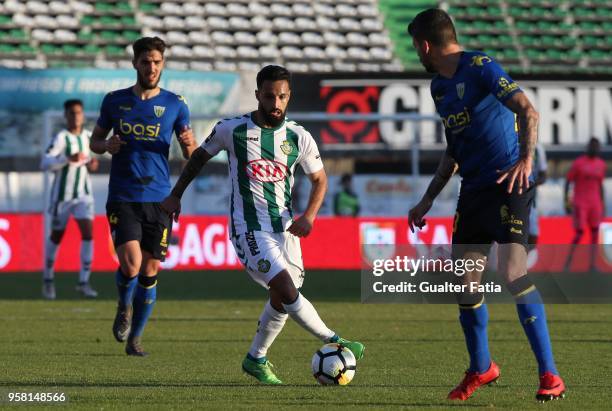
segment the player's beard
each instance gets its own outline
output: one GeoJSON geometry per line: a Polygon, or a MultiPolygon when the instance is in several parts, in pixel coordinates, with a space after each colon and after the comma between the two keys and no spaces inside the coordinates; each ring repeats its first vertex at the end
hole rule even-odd
{"type": "Polygon", "coordinates": [[[280,116],[278,117],[273,116],[270,112],[266,112],[261,106],[258,111],[260,116],[263,117],[265,124],[269,125],[274,128],[280,126],[278,125],[282,124],[285,118],[286,110],[281,112],[280,116]]]}
{"type": "Polygon", "coordinates": [[[160,73],[156,80],[153,83],[148,81],[140,72],[137,72],[137,80],[139,85],[142,89],[147,90],[155,89],[158,85],[161,79],[162,73],[160,73]]]}

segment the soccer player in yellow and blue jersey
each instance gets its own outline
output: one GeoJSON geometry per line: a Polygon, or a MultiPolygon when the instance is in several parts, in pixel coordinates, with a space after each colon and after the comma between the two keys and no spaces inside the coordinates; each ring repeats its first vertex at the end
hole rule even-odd
{"type": "Polygon", "coordinates": [[[137,81],[134,86],[107,94],[102,103],[99,117],[91,138],[91,150],[99,154],[107,152],[113,155],[110,175],[107,205],[107,216],[120,266],[115,274],[119,297],[118,308],[113,327],[113,334],[120,343],[127,340],[126,351],[128,355],[147,356],[140,343],[141,337],[156,300],[157,275],[160,263],[166,256],[171,228],[171,219],[158,205],[170,192],[168,157],[173,132],[177,137],[184,156],[187,160],[195,148],[195,141],[189,125],[189,111],[184,98],[158,86],[164,65],[165,43],[159,38],[144,37],[133,43],[133,65],[137,72],[137,81]],[[113,136],[106,138],[112,129],[113,136]]]}
{"type": "MultiPolygon", "coordinates": [[[[418,14],[407,28],[421,61],[428,72],[436,74],[431,83],[431,94],[444,125],[447,147],[435,175],[422,199],[409,213],[409,228],[422,227],[427,223],[424,218],[436,197],[457,169],[462,179],[453,232],[453,258],[485,259],[493,240],[499,244],[499,271],[516,301],[518,315],[538,363],[540,382],[536,397],[540,402],[563,397],[565,387],[554,362],[544,306],[540,294],[527,275],[526,265],[529,210],[533,203],[534,187],[531,174],[537,138],[538,114],[519,87],[489,55],[474,51],[464,51],[458,43],[454,26],[449,15],[441,9],[428,9],[418,14]]],[[[459,315],[470,359],[470,365],[463,380],[447,397],[452,400],[467,400],[478,387],[496,380],[500,374],[499,368],[492,360],[489,352],[487,335],[488,313],[483,294],[466,294],[459,297],[459,315]]],[[[475,271],[463,276],[464,281],[480,281],[482,273],[475,271]]]]}

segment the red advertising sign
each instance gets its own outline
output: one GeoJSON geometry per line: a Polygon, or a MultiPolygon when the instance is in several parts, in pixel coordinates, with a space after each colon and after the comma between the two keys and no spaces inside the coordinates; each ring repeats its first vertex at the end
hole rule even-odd
{"type": "MultiPolygon", "coordinates": [[[[423,230],[411,234],[405,218],[362,218],[320,217],[311,235],[301,241],[305,266],[309,269],[360,269],[362,262],[362,244],[450,244],[452,237],[452,218],[430,218],[423,230]]],[[[194,216],[181,216],[180,223],[174,224],[167,258],[163,265],[164,269],[195,270],[240,269],[240,264],[229,241],[226,217],[194,216]]],[[[43,266],[43,218],[41,214],[0,214],[0,272],[41,271],[43,266]]],[[[107,222],[104,216],[97,216],[94,225],[94,271],[111,271],[118,267],[107,222]]],[[[56,271],[79,271],[80,235],[74,222],[70,222],[58,253],[56,271]]],[[[540,219],[540,244],[569,244],[573,236],[572,219],[565,217],[546,217],[540,219]]],[[[531,269],[558,270],[551,261],[564,261],[557,256],[541,256],[531,269]]],[[[612,218],[607,218],[600,228],[599,243],[612,243],[612,218]]],[[[587,262],[578,260],[571,268],[578,270],[587,262]]],[[[582,243],[590,241],[587,234],[582,243]]],[[[612,265],[612,256],[603,256],[609,258],[612,265]]]]}

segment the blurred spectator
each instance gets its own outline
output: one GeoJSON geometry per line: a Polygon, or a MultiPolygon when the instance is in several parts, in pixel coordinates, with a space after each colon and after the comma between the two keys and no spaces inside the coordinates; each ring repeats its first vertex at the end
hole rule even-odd
{"type": "Polygon", "coordinates": [[[352,176],[348,174],[344,174],[341,178],[341,191],[337,192],[334,198],[334,214],[338,216],[352,216],[354,217],[358,215],[360,210],[359,200],[352,187],[352,176]]]}

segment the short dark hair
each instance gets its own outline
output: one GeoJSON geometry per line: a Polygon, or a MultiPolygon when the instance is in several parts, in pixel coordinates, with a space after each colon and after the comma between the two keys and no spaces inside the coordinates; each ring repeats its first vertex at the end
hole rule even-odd
{"type": "Polygon", "coordinates": [[[351,182],[352,178],[353,177],[349,174],[343,174],[341,177],[341,183],[343,184],[351,182]]]}
{"type": "Polygon", "coordinates": [[[142,37],[137,40],[133,43],[132,47],[134,54],[134,58],[137,59],[142,53],[151,51],[156,50],[160,52],[163,56],[166,46],[165,42],[159,37],[142,37]]]}
{"type": "Polygon", "coordinates": [[[64,111],[66,111],[72,107],[76,105],[83,107],[83,103],[82,100],[78,99],[69,99],[65,101],[63,105],[64,107],[64,111]]]}
{"type": "Polygon", "coordinates": [[[457,37],[455,28],[451,18],[443,9],[431,8],[418,13],[408,26],[408,33],[414,38],[420,41],[426,40],[437,46],[441,46],[452,43],[457,43],[457,37]]]}
{"type": "Polygon", "coordinates": [[[273,81],[286,80],[290,86],[291,79],[291,75],[289,71],[285,68],[281,66],[275,65],[267,65],[260,70],[257,75],[256,80],[257,85],[258,89],[261,87],[264,81],[273,81]]]}

